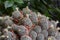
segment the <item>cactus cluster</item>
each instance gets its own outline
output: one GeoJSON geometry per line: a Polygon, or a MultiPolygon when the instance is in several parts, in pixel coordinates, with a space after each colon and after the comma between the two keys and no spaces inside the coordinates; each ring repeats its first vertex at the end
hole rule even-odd
{"type": "Polygon", "coordinates": [[[60,34],[57,29],[56,26],[57,25],[56,21],[50,20],[49,19],[49,18],[43,15],[38,12],[34,12],[31,10],[27,8],[22,8],[24,9],[20,11],[18,10],[17,10],[13,12],[12,11],[12,16],[6,16],[0,17],[0,40],[60,40],[60,34]]]}

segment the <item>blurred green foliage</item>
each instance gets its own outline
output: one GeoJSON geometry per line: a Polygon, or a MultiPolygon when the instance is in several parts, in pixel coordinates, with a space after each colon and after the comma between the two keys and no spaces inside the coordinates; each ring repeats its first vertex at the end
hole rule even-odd
{"type": "Polygon", "coordinates": [[[51,18],[49,19],[59,20],[60,22],[60,9],[54,5],[56,4],[50,0],[0,0],[0,15],[4,14],[11,15],[12,11],[16,10],[16,8],[17,6],[20,10],[28,5],[30,9],[34,11],[38,11],[47,16],[51,18]],[[28,1],[30,1],[30,4],[28,4],[28,1]]]}
{"type": "Polygon", "coordinates": [[[25,2],[22,0],[0,0],[0,15],[4,14],[11,15],[12,11],[16,10],[16,6],[17,7],[21,9],[27,6],[27,2],[25,2]]]}
{"type": "Polygon", "coordinates": [[[32,0],[30,1],[30,5],[31,7],[29,8],[34,9],[38,11],[47,16],[51,18],[49,19],[58,20],[60,21],[60,10],[57,6],[56,8],[55,2],[54,2],[50,0],[32,0]]]}

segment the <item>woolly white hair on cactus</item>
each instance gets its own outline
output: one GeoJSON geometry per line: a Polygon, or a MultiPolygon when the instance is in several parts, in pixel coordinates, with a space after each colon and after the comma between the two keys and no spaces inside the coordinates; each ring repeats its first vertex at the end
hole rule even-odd
{"type": "Polygon", "coordinates": [[[3,17],[0,17],[0,19],[3,19],[3,17]]]}
{"type": "Polygon", "coordinates": [[[47,38],[49,39],[47,40],[56,40],[56,38],[52,36],[47,38]]]}
{"type": "Polygon", "coordinates": [[[4,18],[5,17],[0,17],[0,24],[4,18]]]}
{"type": "Polygon", "coordinates": [[[41,16],[43,15],[39,12],[38,13],[38,17],[41,16]]]}
{"type": "Polygon", "coordinates": [[[57,20],[56,23],[56,25],[60,22],[57,20]]]}
{"type": "Polygon", "coordinates": [[[59,22],[60,21],[57,21],[51,20],[51,27],[52,25],[55,29],[56,27],[59,22]]]}
{"type": "Polygon", "coordinates": [[[4,35],[0,36],[3,38],[6,36],[4,35]]]}
{"type": "Polygon", "coordinates": [[[57,29],[58,30],[60,30],[59,26],[57,29]]]}
{"type": "Polygon", "coordinates": [[[49,17],[46,18],[49,19],[49,17]]]}
{"type": "Polygon", "coordinates": [[[9,16],[5,16],[4,19],[10,19],[10,17],[9,16]]]}
{"type": "Polygon", "coordinates": [[[29,18],[29,14],[26,14],[28,18],[29,18]]]}
{"type": "Polygon", "coordinates": [[[56,22],[57,23],[59,23],[58,19],[56,22]]]}
{"type": "Polygon", "coordinates": [[[54,29],[54,25],[52,23],[50,27],[54,29]]]}
{"type": "Polygon", "coordinates": [[[28,6],[27,5],[26,9],[27,8],[29,12],[30,10],[28,6]]]}
{"type": "Polygon", "coordinates": [[[7,29],[11,29],[12,27],[11,26],[7,26],[7,29]]]}
{"type": "Polygon", "coordinates": [[[18,11],[18,9],[20,8],[16,7],[16,11],[18,11]]]}
{"type": "Polygon", "coordinates": [[[4,29],[5,32],[9,32],[8,31],[7,27],[6,29],[4,29]]]}
{"type": "Polygon", "coordinates": [[[9,38],[9,36],[5,36],[8,38],[9,38]]]}

